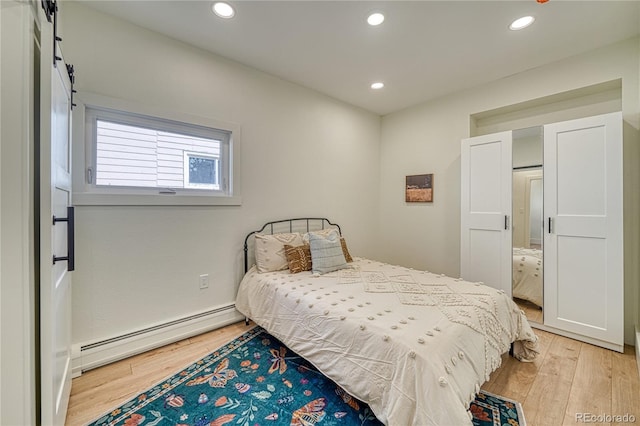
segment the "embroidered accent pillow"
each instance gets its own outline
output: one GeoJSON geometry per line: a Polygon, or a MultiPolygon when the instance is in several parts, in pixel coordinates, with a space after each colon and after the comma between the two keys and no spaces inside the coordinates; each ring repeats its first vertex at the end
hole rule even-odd
{"type": "Polygon", "coordinates": [[[345,239],[341,237],[340,240],[342,250],[345,257],[346,262],[350,263],[353,262],[353,259],[348,250],[345,239]]]}
{"type": "Polygon", "coordinates": [[[342,248],[338,232],[334,231],[333,233],[329,233],[326,237],[312,233],[309,234],[309,239],[312,261],[312,273],[324,274],[348,267],[342,248]]]}
{"type": "MultiPolygon", "coordinates": [[[[334,233],[339,233],[337,228],[328,228],[326,229],[308,232],[303,235],[303,239],[305,243],[309,244],[309,236],[312,234],[324,237],[325,238],[330,235],[334,233]]],[[[347,248],[346,241],[343,237],[340,237],[341,246],[342,246],[343,253],[347,262],[353,262],[353,259],[349,252],[347,248]]]]}
{"type": "Polygon", "coordinates": [[[298,246],[284,245],[285,252],[290,272],[293,274],[305,271],[309,271],[312,270],[312,261],[309,243],[298,246]]]}
{"type": "Polygon", "coordinates": [[[270,235],[257,233],[255,236],[255,256],[258,272],[263,273],[287,269],[288,267],[284,246],[286,244],[293,246],[303,245],[302,237],[300,233],[283,233],[270,235]]]}

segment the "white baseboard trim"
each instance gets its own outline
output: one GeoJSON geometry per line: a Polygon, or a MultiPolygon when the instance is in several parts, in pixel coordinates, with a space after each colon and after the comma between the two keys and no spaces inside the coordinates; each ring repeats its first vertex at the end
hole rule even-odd
{"type": "Polygon", "coordinates": [[[165,345],[243,320],[244,316],[235,309],[235,304],[222,306],[206,311],[143,329],[134,331],[100,341],[88,342],[80,344],[74,344],[72,348],[72,377],[78,377],[85,371],[104,365],[165,345]]]}
{"type": "Polygon", "coordinates": [[[624,353],[624,341],[622,344],[618,344],[609,342],[594,338],[592,338],[575,333],[545,325],[535,322],[530,322],[531,327],[535,328],[569,338],[587,343],[604,348],[622,353],[624,353]]]}

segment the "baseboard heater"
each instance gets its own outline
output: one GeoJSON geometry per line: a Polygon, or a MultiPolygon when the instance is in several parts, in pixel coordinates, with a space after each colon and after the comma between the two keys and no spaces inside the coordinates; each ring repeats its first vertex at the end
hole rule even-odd
{"type": "Polygon", "coordinates": [[[229,304],[205,311],[152,326],[91,343],[76,345],[72,348],[73,355],[73,377],[80,376],[85,371],[113,362],[162,346],[239,321],[245,318],[235,308],[235,304],[229,304]]]}

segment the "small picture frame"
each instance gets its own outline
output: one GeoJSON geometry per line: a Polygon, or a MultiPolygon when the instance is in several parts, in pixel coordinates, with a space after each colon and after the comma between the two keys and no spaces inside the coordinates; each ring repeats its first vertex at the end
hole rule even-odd
{"type": "Polygon", "coordinates": [[[405,197],[405,202],[433,202],[433,174],[422,174],[420,175],[410,175],[406,176],[405,197]]]}

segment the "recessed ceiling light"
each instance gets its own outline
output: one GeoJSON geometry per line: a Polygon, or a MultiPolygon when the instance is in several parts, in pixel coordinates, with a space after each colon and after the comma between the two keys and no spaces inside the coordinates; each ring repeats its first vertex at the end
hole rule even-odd
{"type": "Polygon", "coordinates": [[[370,14],[368,18],[367,19],[368,24],[372,26],[376,26],[381,24],[383,23],[385,18],[383,14],[379,12],[375,12],[375,13],[370,14]]]}
{"type": "Polygon", "coordinates": [[[235,11],[231,5],[225,2],[215,2],[212,7],[213,12],[218,16],[226,19],[231,18],[235,15],[235,11]]]}
{"type": "Polygon", "coordinates": [[[382,89],[384,87],[384,83],[380,82],[373,82],[370,87],[375,90],[382,89]]]}
{"type": "Polygon", "coordinates": [[[526,16],[515,20],[509,25],[509,29],[514,30],[520,30],[527,27],[532,24],[535,20],[536,19],[532,16],[526,16]]]}

